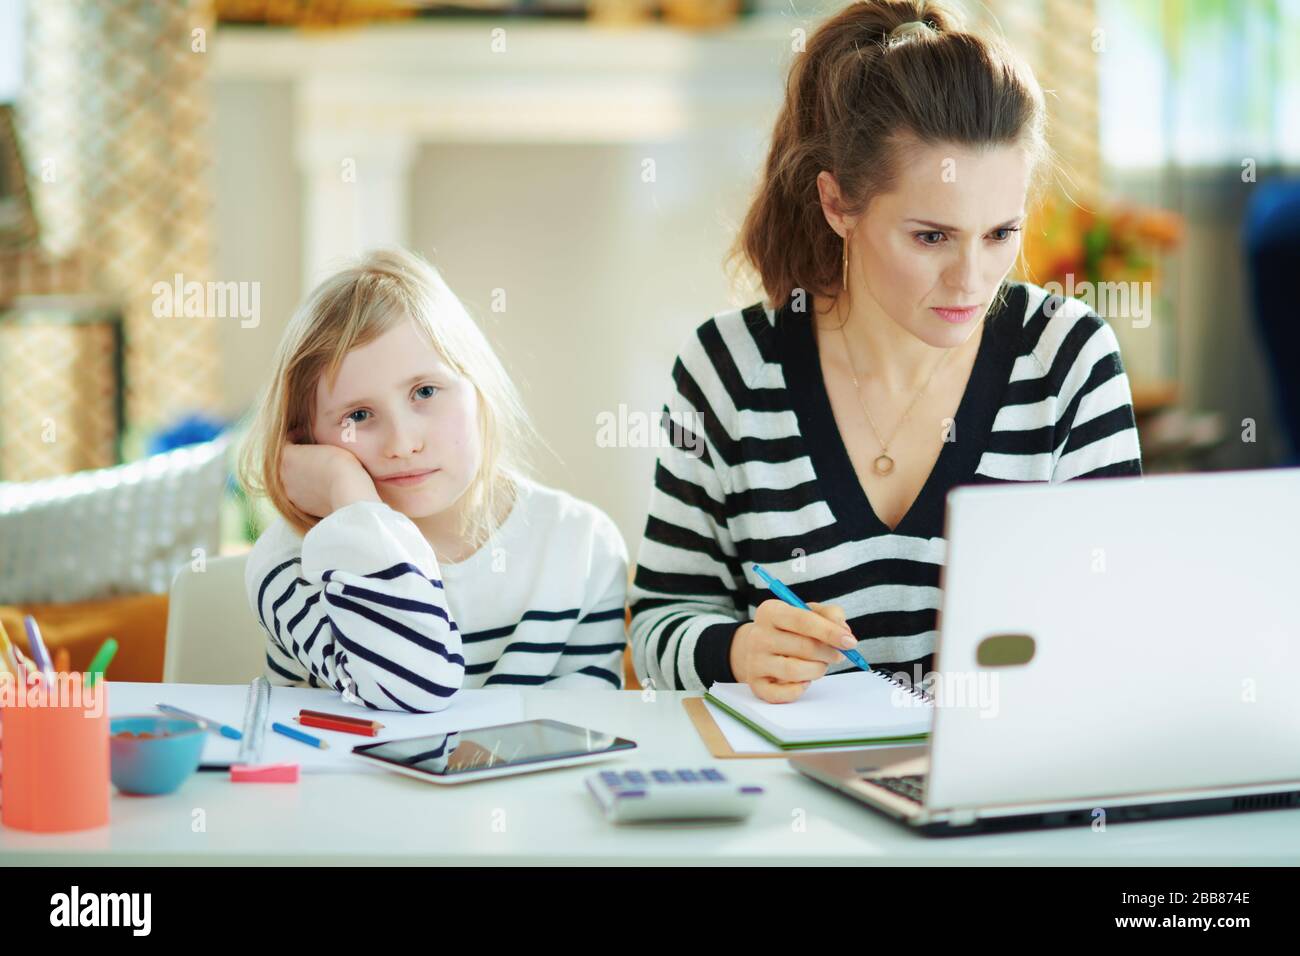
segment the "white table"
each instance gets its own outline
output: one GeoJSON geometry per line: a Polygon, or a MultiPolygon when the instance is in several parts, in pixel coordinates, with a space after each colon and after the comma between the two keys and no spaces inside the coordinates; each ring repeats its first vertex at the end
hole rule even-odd
{"type": "Polygon", "coordinates": [[[720,761],[727,774],[761,784],[768,790],[754,816],[742,824],[617,827],[605,822],[581,780],[599,767],[636,764],[691,768],[713,763],[681,705],[682,693],[660,692],[649,702],[638,692],[524,690],[526,716],[556,718],[637,740],[638,752],[611,762],[443,788],[395,774],[304,774],[295,785],[231,784],[222,773],[196,773],[174,795],[147,798],[112,795],[111,826],[81,833],[38,835],[0,828],[0,865],[173,864],[582,864],[637,865],[707,863],[752,864],[992,864],[1286,865],[1300,863],[1300,811],[1285,810],[1111,825],[1102,833],[1087,828],[935,839],[922,837],[797,774],[780,758],[720,761]],[[202,810],[206,828],[197,833],[192,821],[202,810]]]}

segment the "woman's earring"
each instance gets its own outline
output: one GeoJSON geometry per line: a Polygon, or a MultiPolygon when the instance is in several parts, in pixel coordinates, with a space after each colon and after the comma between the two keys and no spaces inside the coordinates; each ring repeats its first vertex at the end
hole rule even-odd
{"type": "Polygon", "coordinates": [[[842,269],[842,284],[843,290],[847,291],[848,261],[848,247],[849,235],[847,231],[843,238],[842,269]]]}

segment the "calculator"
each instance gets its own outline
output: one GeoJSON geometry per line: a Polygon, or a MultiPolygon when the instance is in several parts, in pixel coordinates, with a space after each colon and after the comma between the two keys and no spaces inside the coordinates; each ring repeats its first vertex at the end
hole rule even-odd
{"type": "Polygon", "coordinates": [[[617,823],[683,820],[736,820],[748,818],[764,791],[762,787],[734,782],[718,770],[710,767],[699,769],[632,769],[623,771],[607,770],[586,777],[586,785],[608,819],[617,823]]]}

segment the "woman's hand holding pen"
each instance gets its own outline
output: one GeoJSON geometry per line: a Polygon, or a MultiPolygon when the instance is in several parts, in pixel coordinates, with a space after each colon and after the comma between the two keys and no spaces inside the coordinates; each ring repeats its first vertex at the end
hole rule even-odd
{"type": "Polygon", "coordinates": [[[280,474],[285,490],[291,501],[307,514],[323,518],[348,504],[363,500],[381,502],[373,480],[358,458],[346,449],[333,445],[311,444],[286,444],[281,455],[280,474]]]}
{"type": "Polygon", "coordinates": [[[743,624],[735,632],[730,651],[730,662],[735,679],[749,685],[756,697],[773,704],[794,701],[803,694],[810,682],[824,675],[828,666],[840,658],[839,649],[852,649],[858,644],[848,627],[843,609],[836,605],[808,604],[810,610],[802,610],[773,597],[758,606],[754,621],[743,624]]]}

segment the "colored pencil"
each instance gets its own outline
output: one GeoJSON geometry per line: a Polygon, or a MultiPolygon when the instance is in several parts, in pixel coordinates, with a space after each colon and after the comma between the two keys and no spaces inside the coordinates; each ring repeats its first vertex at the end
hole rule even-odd
{"type": "Polygon", "coordinates": [[[373,737],[378,734],[378,729],[371,724],[361,724],[318,717],[311,715],[301,715],[295,719],[302,725],[322,729],[373,737]]]}
{"type": "Polygon", "coordinates": [[[273,731],[308,745],[322,749],[328,749],[328,743],[322,739],[274,721],[271,725],[273,731]]]}
{"type": "Polygon", "coordinates": [[[307,709],[300,709],[299,716],[310,716],[318,718],[373,727],[377,730],[383,729],[384,725],[372,719],[307,709]]]}

